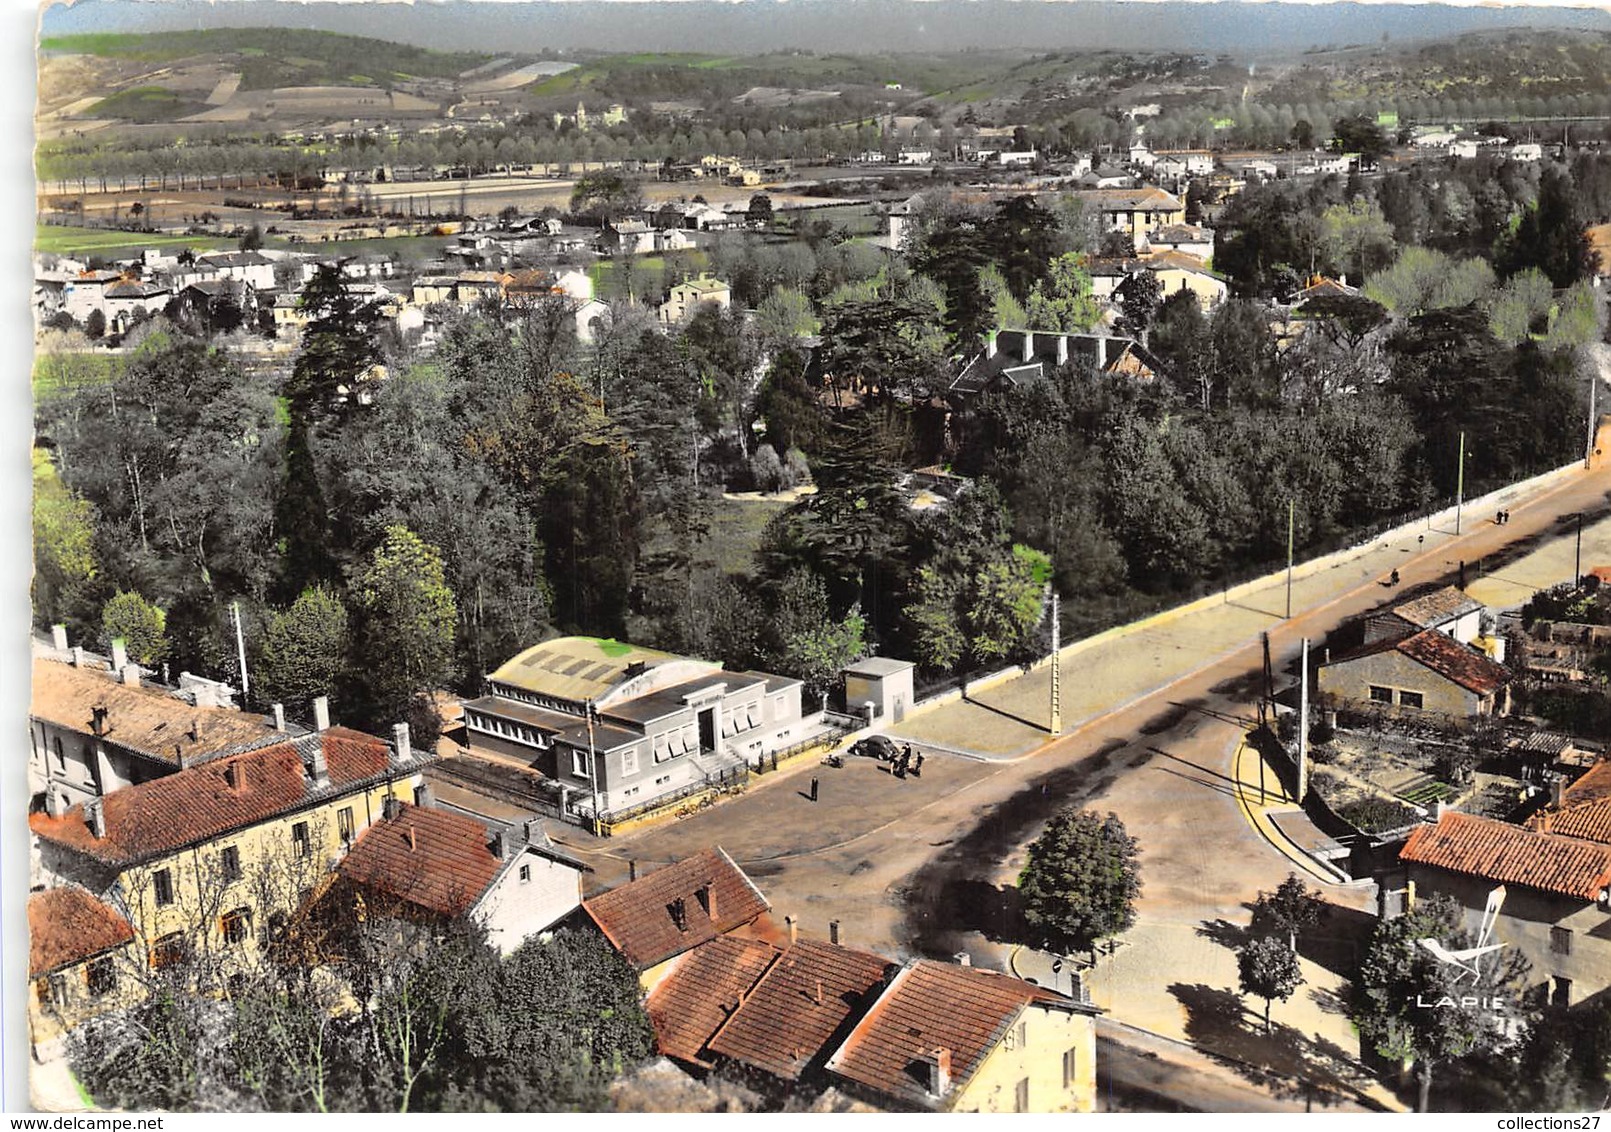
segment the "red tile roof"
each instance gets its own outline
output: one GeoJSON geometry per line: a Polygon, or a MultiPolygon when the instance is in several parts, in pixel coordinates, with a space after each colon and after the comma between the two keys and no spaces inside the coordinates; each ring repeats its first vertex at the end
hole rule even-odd
{"type": "Polygon", "coordinates": [[[1436,825],[1424,825],[1413,832],[1400,853],[1401,860],[1433,866],[1502,883],[1511,883],[1589,901],[1597,899],[1601,890],[1611,885],[1611,846],[1527,829],[1496,820],[1447,811],[1436,825]]]}
{"type": "Polygon", "coordinates": [[[584,908],[610,941],[640,971],[752,921],[770,908],[765,898],[719,846],[712,848],[582,902],[584,908]],[[715,898],[714,918],[698,895],[702,891],[715,898]],[[680,929],[673,917],[673,907],[680,899],[683,919],[680,929]]]}
{"type": "Polygon", "coordinates": [[[660,1053],[702,1066],[710,1064],[704,1045],[738,1007],[746,995],[781,952],[769,943],[729,936],[719,936],[682,955],[646,1000],[660,1053]]]}
{"type": "Polygon", "coordinates": [[[1394,606],[1391,612],[1417,628],[1433,628],[1485,608],[1482,604],[1455,587],[1447,586],[1394,606]]]}
{"type": "Polygon", "coordinates": [[[1371,642],[1332,659],[1330,665],[1335,666],[1387,651],[1397,651],[1446,679],[1478,695],[1489,695],[1512,679],[1510,670],[1479,652],[1435,630],[1428,629],[1405,636],[1390,636],[1371,642]]]}
{"type": "Polygon", "coordinates": [[[861,1016],[883,985],[894,964],[882,956],[820,942],[803,941],[793,944],[764,975],[730,1019],[709,1042],[710,1051],[787,1081],[795,1081],[819,1057],[848,1021],[861,1016]]]}
{"type": "Polygon", "coordinates": [[[363,832],[336,870],[344,879],[449,918],[465,914],[485,892],[506,862],[492,853],[487,826],[478,820],[440,809],[424,808],[404,803],[397,817],[375,823],[363,832]]]}
{"type": "Polygon", "coordinates": [[[1537,814],[1527,822],[1529,828],[1611,845],[1611,761],[1600,761],[1564,791],[1560,808],[1537,814]]]}
{"type": "Polygon", "coordinates": [[[30,939],[29,978],[35,978],[88,959],[132,941],[135,935],[128,921],[118,912],[84,889],[74,886],[64,886],[29,895],[27,909],[30,939]]]}
{"type": "Polygon", "coordinates": [[[33,659],[32,717],[69,729],[92,735],[93,708],[101,705],[107,708],[105,741],[175,766],[224,751],[284,738],[259,717],[231,709],[197,708],[159,689],[123,684],[108,673],[37,657],[33,659]],[[194,724],[198,737],[190,736],[194,724]]]}
{"type": "Polygon", "coordinates": [[[829,1072],[905,1104],[926,1108],[946,1108],[1028,1004],[1038,1002],[1094,1014],[1098,1010],[1007,975],[921,959],[905,966],[827,1064],[829,1072]],[[929,1092],[923,1057],[939,1049],[948,1050],[951,1058],[951,1088],[939,1098],[929,1092]]]}
{"type": "MultiPolygon", "coordinates": [[[[40,839],[81,852],[104,863],[121,867],[147,860],[245,828],[319,801],[362,788],[391,774],[390,746],[375,737],[338,727],[291,741],[211,761],[145,783],[119,789],[99,799],[105,821],[105,837],[94,837],[82,802],[56,817],[38,813],[30,816],[30,827],[40,839]],[[310,778],[309,765],[315,744],[321,745],[328,769],[329,787],[317,787],[310,778]]],[[[415,761],[395,773],[409,773],[431,756],[415,752],[415,761]]]]}

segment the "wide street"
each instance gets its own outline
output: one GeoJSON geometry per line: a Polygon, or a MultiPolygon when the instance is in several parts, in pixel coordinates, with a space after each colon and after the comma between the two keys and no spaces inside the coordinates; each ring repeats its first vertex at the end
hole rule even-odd
{"type": "Polygon", "coordinates": [[[1236,993],[1235,954],[1255,897],[1301,867],[1255,828],[1236,777],[1257,783],[1257,756],[1236,757],[1255,708],[1261,630],[1269,633],[1278,673],[1301,643],[1418,585],[1450,581],[1463,559],[1473,594],[1502,608],[1572,574],[1576,524],[1562,517],[1584,512],[1583,567],[1611,561],[1611,469],[1601,467],[1501,501],[1512,513],[1506,526],[1468,508],[1458,537],[1451,522],[1436,521],[1297,579],[1287,620],[1285,578],[1277,575],[1232,602],[1213,601],[1069,648],[1063,662],[1065,733],[1047,741],[1047,670],[1041,669],[907,720],[899,734],[976,754],[929,756],[920,779],[896,780],[872,760],[852,759],[841,770],[812,765],[757,780],[743,796],[674,823],[597,843],[569,828],[553,832],[594,864],[599,887],[625,880],[629,858],[648,868],[712,844],[722,844],[767,894],[777,915],[794,914],[806,933],[822,938],[837,919],[842,941],[899,956],[969,953],[975,963],[1049,977],[1042,960],[1005,939],[1024,848],[1056,809],[1075,804],[1114,811],[1140,843],[1143,884],[1136,925],[1088,977],[1093,1000],[1111,1013],[1103,1022],[1104,1061],[1117,1107],[1159,1107],[1159,1095],[1187,1106],[1228,1111],[1333,1104],[1399,1107],[1389,1092],[1355,1072],[1360,1047],[1335,997],[1374,912],[1374,886],[1313,883],[1335,907],[1313,940],[1302,947],[1307,986],[1273,1010],[1274,1033],[1267,1037],[1236,993]],[[1196,1050],[1212,1050],[1238,1062],[1211,1062],[1196,1050]],[[1396,590],[1382,584],[1395,567],[1403,580],[1396,590]],[[808,801],[812,776],[820,780],[820,801],[808,801]]]}

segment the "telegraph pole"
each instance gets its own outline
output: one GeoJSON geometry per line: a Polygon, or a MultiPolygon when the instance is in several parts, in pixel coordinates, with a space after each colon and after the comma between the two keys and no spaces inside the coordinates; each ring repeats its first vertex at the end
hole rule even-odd
{"type": "Polygon", "coordinates": [[[1292,589],[1295,525],[1295,501],[1289,498],[1289,511],[1288,556],[1286,578],[1286,618],[1290,620],[1292,613],[1292,589]]]}
{"type": "Polygon", "coordinates": [[[1587,434],[1585,450],[1585,470],[1592,470],[1595,451],[1597,416],[1597,390],[1600,380],[1598,373],[1594,373],[1589,384],[1589,407],[1587,425],[1587,434]]]}
{"type": "Polygon", "coordinates": [[[595,837],[601,836],[601,826],[598,808],[598,780],[594,729],[595,707],[592,699],[588,698],[584,705],[586,715],[589,747],[588,770],[591,792],[592,825],[595,837]]]}
{"type": "Polygon", "coordinates": [[[241,619],[238,602],[232,602],[231,606],[234,622],[241,678],[241,690],[242,704],[244,707],[249,689],[249,682],[241,619]]]}
{"type": "Polygon", "coordinates": [[[1583,516],[1581,511],[1576,514],[1576,537],[1575,568],[1574,572],[1575,584],[1581,585],[1583,576],[1581,568],[1581,543],[1583,516]]]}
{"type": "Polygon", "coordinates": [[[1309,638],[1304,638],[1302,642],[1302,656],[1300,668],[1300,707],[1299,730],[1299,751],[1297,772],[1297,801],[1301,804],[1307,789],[1307,753],[1309,729],[1308,665],[1309,655],[1309,638]]]}
{"type": "Polygon", "coordinates": [[[1463,476],[1465,452],[1465,433],[1461,431],[1459,441],[1459,455],[1457,473],[1456,513],[1456,526],[1455,535],[1459,535],[1461,531],[1461,512],[1463,500],[1463,476]]]}
{"type": "Polygon", "coordinates": [[[1051,608],[1051,671],[1050,694],[1050,734],[1057,735],[1062,731],[1060,690],[1060,622],[1059,613],[1060,603],[1058,593],[1053,589],[1051,608]]]}

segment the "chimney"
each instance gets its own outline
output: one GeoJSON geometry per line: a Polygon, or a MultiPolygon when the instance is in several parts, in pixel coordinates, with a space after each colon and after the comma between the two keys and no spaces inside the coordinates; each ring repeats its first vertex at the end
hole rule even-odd
{"type": "Polygon", "coordinates": [[[121,680],[124,685],[135,687],[141,687],[141,670],[139,666],[134,664],[126,664],[120,670],[121,680]]]}
{"type": "Polygon", "coordinates": [[[932,1096],[942,1097],[949,1088],[951,1081],[951,1052],[948,1048],[943,1047],[935,1049],[922,1057],[928,1071],[926,1084],[927,1090],[932,1096]]]}
{"type": "Polygon", "coordinates": [[[962,967],[971,967],[971,955],[964,951],[956,953],[955,958],[955,962],[962,967]]]}
{"type": "Polygon", "coordinates": [[[1034,349],[1034,332],[1026,329],[1023,333],[1023,344],[1022,359],[1025,364],[1029,363],[1033,361],[1035,356],[1034,349]]]}
{"type": "Polygon", "coordinates": [[[715,923],[718,919],[718,911],[717,896],[713,885],[709,884],[703,887],[704,898],[702,902],[711,921],[715,923]]]}
{"type": "Polygon", "coordinates": [[[408,723],[398,723],[393,726],[393,742],[395,757],[399,763],[411,761],[412,757],[410,730],[408,723]]]}
{"type": "Polygon", "coordinates": [[[997,331],[993,330],[987,335],[985,349],[985,358],[992,359],[996,356],[997,350],[997,331]]]}
{"type": "Polygon", "coordinates": [[[69,649],[66,625],[58,623],[51,626],[53,647],[59,652],[64,652],[69,649]]]}
{"type": "Polygon", "coordinates": [[[823,1004],[824,1000],[824,995],[823,982],[820,978],[815,981],[815,991],[813,999],[814,1004],[819,1006],[823,1004]]]}
{"type": "Polygon", "coordinates": [[[313,704],[315,727],[315,732],[323,732],[330,728],[329,702],[327,696],[319,696],[314,699],[313,704]]]}
{"type": "Polygon", "coordinates": [[[275,702],[271,706],[274,730],[283,732],[285,729],[285,711],[283,703],[275,702]]]}
{"type": "Polygon", "coordinates": [[[402,802],[394,796],[389,796],[385,798],[383,805],[383,820],[392,820],[398,817],[402,811],[402,802]]]}
{"type": "Polygon", "coordinates": [[[187,734],[191,741],[199,741],[201,736],[201,720],[199,715],[193,715],[190,724],[187,734]]]}
{"type": "Polygon", "coordinates": [[[420,808],[433,808],[435,804],[434,789],[430,780],[422,779],[419,786],[415,790],[415,805],[420,808]]]}
{"type": "Polygon", "coordinates": [[[111,642],[111,648],[112,668],[114,672],[121,672],[127,666],[128,662],[126,643],[123,638],[114,638],[111,642]]]}
{"type": "Polygon", "coordinates": [[[1551,788],[1551,807],[1558,809],[1564,804],[1564,795],[1566,784],[1564,775],[1557,775],[1552,779],[1551,788]]]}
{"type": "Polygon", "coordinates": [[[410,823],[407,830],[408,841],[410,852],[417,851],[417,843],[415,827],[410,823]]]}
{"type": "Polygon", "coordinates": [[[840,943],[840,921],[836,920],[832,920],[829,924],[830,943],[837,945],[840,943]]]}
{"type": "Polygon", "coordinates": [[[73,646],[71,663],[76,667],[82,668],[84,664],[84,650],[82,646],[73,646]]]}
{"type": "Polygon", "coordinates": [[[792,915],[786,915],[784,918],[788,934],[788,940],[791,945],[797,942],[798,938],[798,923],[796,918],[792,915]]]}
{"type": "Polygon", "coordinates": [[[1067,334],[1058,334],[1056,337],[1056,360],[1059,367],[1066,365],[1069,359],[1069,343],[1067,334]]]}
{"type": "Polygon", "coordinates": [[[86,822],[94,837],[98,839],[106,837],[106,830],[103,799],[99,796],[85,800],[84,809],[86,822]]]}
{"type": "Polygon", "coordinates": [[[311,760],[309,769],[310,777],[315,787],[324,787],[330,784],[327,760],[323,749],[321,736],[315,734],[311,746],[311,760]]]}
{"type": "Polygon", "coordinates": [[[629,869],[629,881],[637,881],[637,868],[635,859],[629,859],[628,863],[629,869]]]}
{"type": "Polygon", "coordinates": [[[545,840],[542,830],[540,819],[527,819],[521,828],[522,844],[543,844],[545,840]]]}
{"type": "Polygon", "coordinates": [[[1440,823],[1445,813],[1445,803],[1442,798],[1435,800],[1433,814],[1433,820],[1440,823]]]}
{"type": "Polygon", "coordinates": [[[92,719],[91,723],[92,733],[98,737],[104,737],[110,730],[107,725],[108,708],[103,705],[98,705],[92,708],[92,719]]]}
{"type": "Polygon", "coordinates": [[[510,839],[508,833],[504,830],[500,829],[493,832],[489,848],[494,857],[500,860],[508,860],[510,855],[510,839]]]}

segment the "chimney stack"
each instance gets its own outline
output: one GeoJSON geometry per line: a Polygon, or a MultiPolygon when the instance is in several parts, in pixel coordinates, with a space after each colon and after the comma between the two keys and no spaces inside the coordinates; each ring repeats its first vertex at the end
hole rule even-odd
{"type": "Polygon", "coordinates": [[[193,741],[199,741],[201,730],[201,720],[199,715],[193,715],[190,724],[188,731],[188,737],[193,741]]]}
{"type": "Polygon", "coordinates": [[[58,623],[51,626],[53,647],[59,652],[65,652],[69,649],[66,625],[58,623]]]}
{"type": "Polygon", "coordinates": [[[796,918],[792,915],[786,915],[784,919],[787,930],[789,943],[792,945],[798,941],[798,923],[796,918]]]}
{"type": "Polygon", "coordinates": [[[311,744],[310,777],[316,789],[330,785],[328,766],[320,735],[314,735],[311,744]]]}
{"type": "Polygon", "coordinates": [[[542,845],[545,841],[540,820],[535,818],[526,820],[522,826],[523,844],[532,845],[542,845]]]}
{"type": "Polygon", "coordinates": [[[411,741],[409,725],[405,722],[393,725],[393,744],[397,761],[401,763],[411,761],[412,757],[411,741]]]}
{"type": "Polygon", "coordinates": [[[705,902],[707,914],[714,925],[718,920],[718,911],[717,894],[713,884],[708,884],[705,888],[706,896],[705,902]]]}
{"type": "Polygon", "coordinates": [[[135,687],[141,687],[141,670],[139,666],[134,664],[126,664],[120,670],[121,680],[124,685],[135,687]]]}
{"type": "Polygon", "coordinates": [[[314,699],[313,704],[315,727],[315,732],[323,732],[330,728],[329,702],[327,696],[319,696],[314,699]]]}
{"type": "Polygon", "coordinates": [[[126,643],[123,638],[113,638],[111,644],[112,671],[121,673],[128,663],[126,643]]]}
{"type": "Polygon", "coordinates": [[[508,860],[510,855],[510,839],[506,831],[501,828],[492,833],[490,847],[491,854],[500,860],[508,860]]]}
{"type": "Polygon", "coordinates": [[[829,924],[830,943],[837,945],[840,943],[840,921],[836,920],[832,920],[829,924]]]}
{"type": "Polygon", "coordinates": [[[927,1090],[933,1097],[942,1097],[949,1088],[951,1081],[951,1052],[947,1047],[936,1048],[922,1058],[928,1070],[927,1090]]]}
{"type": "Polygon", "coordinates": [[[997,350],[997,331],[993,330],[987,335],[985,351],[985,358],[992,359],[996,356],[997,350]]]}
{"type": "Polygon", "coordinates": [[[1563,805],[1566,783],[1564,775],[1556,775],[1551,781],[1551,807],[1558,809],[1563,805]]]}
{"type": "Polygon", "coordinates": [[[285,731],[285,711],[283,703],[276,702],[271,705],[274,729],[281,732],[285,731]]]}
{"type": "Polygon", "coordinates": [[[388,821],[397,818],[402,812],[402,802],[394,796],[387,796],[383,803],[383,819],[388,821]]]}
{"type": "Polygon", "coordinates": [[[224,766],[224,777],[226,784],[231,791],[238,792],[242,784],[241,770],[237,761],[232,760],[224,766]]]}
{"type": "Polygon", "coordinates": [[[964,951],[956,954],[955,959],[956,963],[963,967],[971,967],[971,957],[968,952],[964,951]]]}
{"type": "Polygon", "coordinates": [[[1023,333],[1023,343],[1022,360],[1026,364],[1034,361],[1035,354],[1034,351],[1034,332],[1026,329],[1023,333]]]}
{"type": "Polygon", "coordinates": [[[629,867],[629,881],[637,881],[637,867],[635,859],[629,859],[628,863],[629,867]]]}
{"type": "Polygon", "coordinates": [[[422,779],[420,784],[415,790],[415,805],[420,808],[433,808],[435,804],[434,789],[430,779],[422,779]]]}
{"type": "Polygon", "coordinates": [[[95,838],[100,839],[106,837],[106,830],[103,799],[99,796],[86,800],[84,807],[86,822],[95,838]]]}
{"type": "Polygon", "coordinates": [[[823,982],[820,978],[815,981],[815,992],[813,1000],[814,1004],[819,1006],[823,1004],[824,1000],[824,995],[823,982]]]}
{"type": "Polygon", "coordinates": [[[411,852],[417,850],[417,842],[415,828],[411,823],[407,831],[409,848],[411,852]]]}
{"type": "Polygon", "coordinates": [[[108,713],[107,707],[103,705],[98,705],[92,708],[92,719],[91,723],[92,733],[98,737],[104,737],[110,730],[106,724],[108,713]]]}

